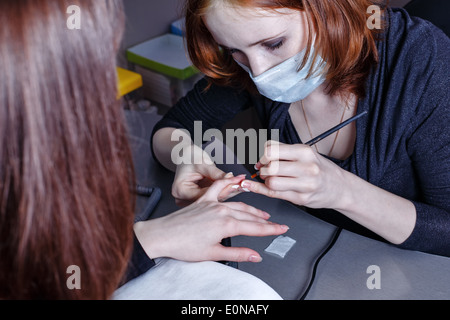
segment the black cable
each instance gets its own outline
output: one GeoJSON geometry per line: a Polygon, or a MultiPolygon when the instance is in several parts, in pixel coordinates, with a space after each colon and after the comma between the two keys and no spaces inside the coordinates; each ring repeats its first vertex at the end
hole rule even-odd
{"type": "Polygon", "coordinates": [[[317,268],[320,262],[333,247],[336,242],[338,239],[342,231],[342,227],[338,227],[330,242],[326,247],[324,251],[320,254],[314,263],[314,264],[310,280],[308,285],[306,289],[298,299],[299,300],[305,300],[314,282],[317,270],[317,268]]]}
{"type": "Polygon", "coordinates": [[[162,193],[161,189],[157,187],[148,187],[140,185],[136,185],[132,192],[138,196],[148,197],[146,205],[143,211],[136,215],[135,219],[135,223],[142,221],[146,221],[148,220],[161,199],[162,193]]]}
{"type": "Polygon", "coordinates": [[[150,197],[154,191],[154,188],[152,187],[148,187],[140,185],[136,185],[136,187],[134,191],[137,195],[143,196],[150,197]]]}

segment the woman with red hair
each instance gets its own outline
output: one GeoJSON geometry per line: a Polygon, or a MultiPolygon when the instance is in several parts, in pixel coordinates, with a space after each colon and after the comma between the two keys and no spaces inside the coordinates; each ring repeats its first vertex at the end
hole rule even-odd
{"type": "Polygon", "coordinates": [[[450,113],[450,41],[443,32],[428,22],[409,16],[403,9],[391,9],[369,0],[221,0],[188,0],[186,4],[186,26],[187,46],[192,62],[205,76],[188,95],[179,101],[156,127],[153,137],[153,150],[157,158],[169,168],[178,170],[173,189],[174,195],[181,200],[194,200],[205,191],[195,183],[206,178],[216,180],[225,174],[210,163],[199,165],[182,164],[175,168],[170,157],[175,142],[169,142],[174,129],[184,128],[193,133],[193,122],[201,120],[203,130],[220,127],[242,110],[254,107],[264,128],[279,130],[280,144],[268,143],[263,156],[255,166],[264,182],[245,180],[240,189],[286,200],[304,207],[313,214],[336,225],[367,235],[383,239],[399,247],[450,256],[450,136],[448,128],[450,113]],[[363,113],[367,115],[311,147],[303,143],[356,115],[363,113]],[[371,24],[369,19],[378,19],[379,24],[371,24]]]}

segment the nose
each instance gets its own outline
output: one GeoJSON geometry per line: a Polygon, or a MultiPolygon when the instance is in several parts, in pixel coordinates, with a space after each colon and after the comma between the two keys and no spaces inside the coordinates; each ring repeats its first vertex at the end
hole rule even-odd
{"type": "Polygon", "coordinates": [[[247,54],[242,53],[238,56],[234,58],[242,64],[249,68],[254,78],[260,75],[266,71],[270,69],[269,61],[262,55],[257,53],[247,54]]]}
{"type": "Polygon", "coordinates": [[[262,74],[270,68],[264,58],[264,57],[256,55],[254,55],[248,57],[248,65],[252,72],[253,77],[256,77],[262,74]]]}

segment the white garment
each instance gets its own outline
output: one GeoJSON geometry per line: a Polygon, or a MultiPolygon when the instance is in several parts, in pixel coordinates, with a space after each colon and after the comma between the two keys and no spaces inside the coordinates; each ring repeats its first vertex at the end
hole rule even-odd
{"type": "Polygon", "coordinates": [[[202,262],[192,263],[168,259],[157,259],[155,266],[144,274],[120,287],[114,294],[112,299],[117,300],[281,300],[281,298],[274,290],[261,280],[245,272],[214,262],[202,262]]]}

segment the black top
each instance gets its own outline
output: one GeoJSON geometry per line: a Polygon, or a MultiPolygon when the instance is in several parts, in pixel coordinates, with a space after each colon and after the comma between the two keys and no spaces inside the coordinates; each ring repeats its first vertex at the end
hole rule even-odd
{"type": "MultiPolygon", "coordinates": [[[[417,221],[413,234],[399,247],[450,256],[450,55],[450,40],[443,32],[430,23],[420,19],[411,17],[402,9],[388,9],[389,25],[382,39],[377,44],[380,60],[369,75],[366,86],[367,96],[358,102],[358,112],[368,111],[368,115],[358,120],[356,144],[352,155],[344,161],[333,159],[337,165],[383,189],[412,201],[417,209],[417,221]]],[[[203,78],[188,95],[179,101],[156,126],[154,132],[164,127],[187,128],[193,135],[194,121],[202,121],[203,130],[221,127],[239,112],[250,107],[255,107],[264,128],[280,130],[280,141],[289,144],[302,143],[288,113],[290,105],[272,101],[260,95],[253,95],[247,92],[214,85],[204,93],[207,82],[203,78]]],[[[364,233],[368,231],[337,212],[330,213],[325,210],[314,210],[313,213],[356,232],[364,233]]]]}

